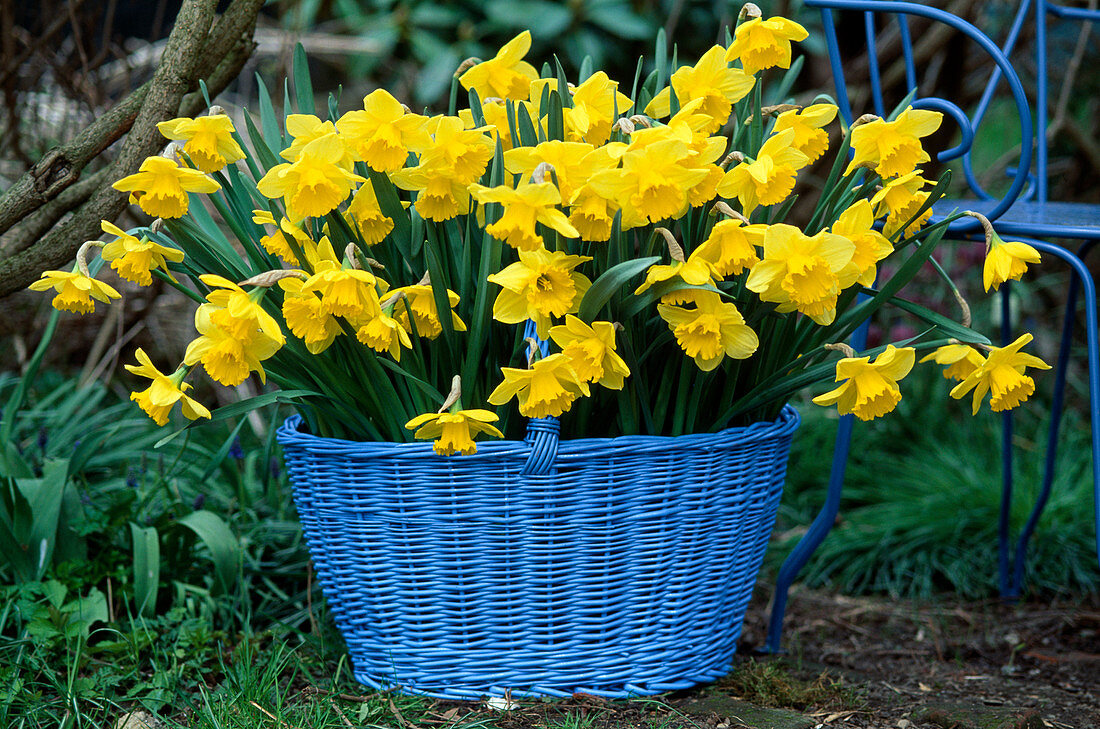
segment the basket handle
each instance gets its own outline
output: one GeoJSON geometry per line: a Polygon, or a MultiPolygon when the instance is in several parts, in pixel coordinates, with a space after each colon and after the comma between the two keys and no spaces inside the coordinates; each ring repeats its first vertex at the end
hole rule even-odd
{"type": "Polygon", "coordinates": [[[560,421],[552,416],[545,418],[533,418],[528,421],[527,432],[525,442],[531,445],[531,449],[521,475],[547,475],[551,470],[557,457],[560,432],[560,421]]]}
{"type": "MultiPolygon", "coordinates": [[[[560,422],[556,417],[529,418],[525,440],[532,448],[520,475],[546,475],[551,471],[557,456],[560,432],[560,422]]],[[[532,339],[537,342],[543,357],[548,355],[548,343],[539,337],[534,321],[528,319],[524,328],[524,339],[532,339]]]]}

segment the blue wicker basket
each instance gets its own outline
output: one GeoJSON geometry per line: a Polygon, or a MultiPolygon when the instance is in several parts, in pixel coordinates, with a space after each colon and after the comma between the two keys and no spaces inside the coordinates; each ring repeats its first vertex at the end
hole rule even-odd
{"type": "Polygon", "coordinates": [[[558,440],[558,423],[552,419],[531,421],[526,441],[482,442],[474,456],[439,457],[428,443],[371,443],[321,438],[302,432],[300,417],[292,416],[278,431],[304,532],[325,596],[348,646],[357,679],[367,686],[444,698],[473,699],[489,696],[566,696],[579,692],[609,697],[656,694],[716,679],[727,673],[780,499],[791,438],[800,420],[789,406],[777,420],[716,433],[666,437],[558,440]]]}

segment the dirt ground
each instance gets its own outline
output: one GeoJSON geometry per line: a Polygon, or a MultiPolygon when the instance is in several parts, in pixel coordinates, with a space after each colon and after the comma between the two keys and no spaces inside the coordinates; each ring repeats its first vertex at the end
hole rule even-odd
{"type": "MultiPolygon", "coordinates": [[[[855,598],[804,590],[794,592],[790,598],[782,661],[799,680],[839,681],[844,706],[801,706],[803,714],[833,719],[831,726],[869,728],[980,727],[1046,727],[1084,729],[1100,728],[1100,602],[1069,604],[1024,602],[1012,606],[997,600],[971,604],[947,599],[923,604],[886,598],[855,598]],[[844,709],[857,712],[841,719],[835,715],[844,709]]],[[[743,658],[764,643],[767,616],[765,596],[758,594],[747,618],[740,647],[743,658]]]]}
{"type": "Polygon", "coordinates": [[[664,697],[662,701],[609,702],[579,694],[565,703],[519,703],[503,712],[481,707],[440,705],[441,716],[485,719],[506,729],[551,726],[603,729],[647,728],[755,729],[1100,729],[1100,601],[1083,604],[1024,603],[1009,606],[997,600],[970,604],[948,599],[925,603],[885,598],[855,598],[808,590],[793,591],[789,604],[783,656],[761,656],[754,653],[765,641],[768,594],[760,588],[746,620],[735,672],[716,684],[664,697]]]}

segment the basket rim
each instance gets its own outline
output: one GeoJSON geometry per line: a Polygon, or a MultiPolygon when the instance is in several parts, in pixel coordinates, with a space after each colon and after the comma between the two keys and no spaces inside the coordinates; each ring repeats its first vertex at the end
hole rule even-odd
{"type": "MultiPolygon", "coordinates": [[[[736,442],[745,444],[789,436],[800,426],[800,415],[790,404],[785,404],[776,420],[756,422],[746,426],[738,426],[711,433],[694,433],[677,436],[629,435],[599,438],[561,439],[558,443],[558,456],[578,452],[599,450],[680,448],[685,447],[701,448],[721,446],[736,442]]],[[[476,459],[528,454],[533,446],[526,440],[498,440],[478,442],[477,453],[464,456],[440,456],[434,452],[432,442],[357,441],[319,436],[301,430],[303,419],[298,413],[288,417],[275,433],[279,445],[303,448],[322,448],[350,453],[384,450],[392,455],[437,459],[441,462],[472,461],[476,459]]]]}

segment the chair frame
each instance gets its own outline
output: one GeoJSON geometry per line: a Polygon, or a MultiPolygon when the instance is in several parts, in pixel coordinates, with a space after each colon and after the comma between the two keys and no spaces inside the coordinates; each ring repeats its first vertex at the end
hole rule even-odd
{"type": "MultiPolygon", "coordinates": [[[[1051,419],[1042,487],[1012,554],[1009,537],[1009,515],[1012,496],[1012,412],[1003,414],[1002,447],[1002,495],[998,532],[1000,592],[1011,600],[1021,595],[1027,546],[1051,493],[1057,442],[1065,395],[1065,381],[1079,294],[1083,294],[1085,302],[1095,521],[1097,558],[1100,563],[1100,367],[1100,356],[1096,285],[1082,259],[1100,239],[1100,228],[996,224],[999,217],[1020,199],[1044,206],[1047,202],[1047,91],[1046,16],[1100,22],[1100,12],[1052,5],[1044,0],[1021,0],[1001,47],[969,22],[940,9],[898,0],[806,0],[805,5],[821,10],[841,116],[850,123],[853,119],[833,17],[833,10],[863,11],[873,102],[877,115],[885,115],[876,47],[875,14],[892,14],[897,18],[908,88],[918,89],[912,45],[906,16],[921,16],[949,25],[979,44],[994,60],[994,67],[972,119],[950,100],[931,98],[914,99],[913,107],[942,111],[960,125],[962,143],[937,155],[939,162],[961,158],[966,181],[997,228],[1049,255],[1064,260],[1072,272],[1053,388],[1051,419]],[[998,201],[981,187],[972,171],[969,154],[975,134],[1002,80],[1008,84],[1019,113],[1021,132],[1021,156],[1008,192],[998,201]],[[1039,82],[1035,126],[1023,87],[1009,60],[1030,13],[1035,13],[1039,82]],[[1031,236],[1045,236],[1085,240],[1077,253],[1031,236]],[[1038,135],[1032,175],[1033,129],[1038,135]]],[[[832,528],[839,510],[854,418],[850,414],[840,418],[825,503],[808,530],[783,563],[777,579],[765,651],[779,652],[788,591],[797,575],[832,528]]],[[[951,237],[976,240],[977,221],[966,217],[948,227],[951,237]]],[[[1010,342],[1009,283],[1002,286],[1002,340],[1010,342]]],[[[852,335],[852,346],[861,350],[866,344],[867,323],[852,335]]]]}

